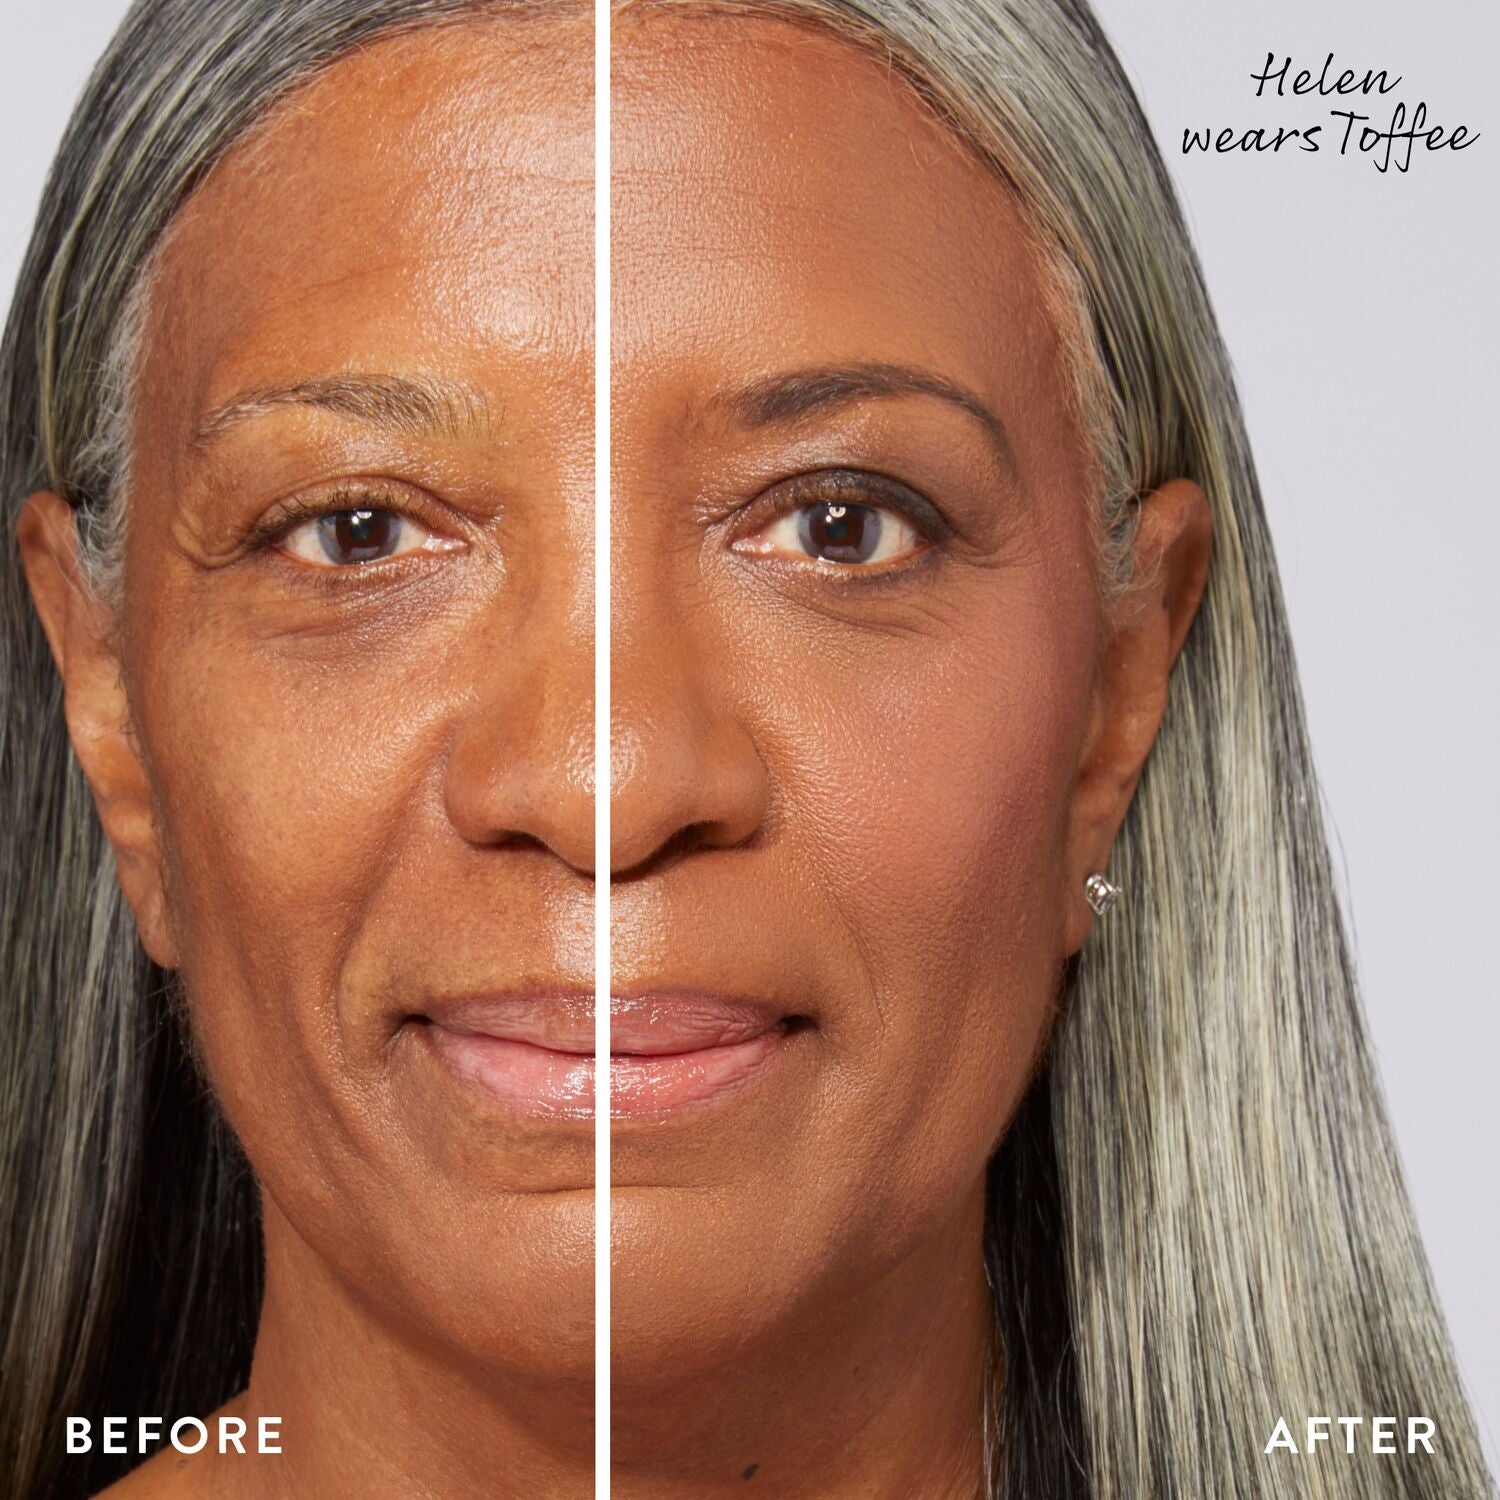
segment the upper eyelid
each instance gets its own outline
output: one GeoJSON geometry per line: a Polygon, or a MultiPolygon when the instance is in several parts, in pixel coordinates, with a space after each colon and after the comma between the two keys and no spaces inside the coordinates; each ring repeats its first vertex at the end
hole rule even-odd
{"type": "Polygon", "coordinates": [[[325,490],[295,495],[271,507],[247,532],[247,544],[252,547],[274,544],[298,527],[328,515],[357,510],[389,511],[435,532],[441,530],[429,516],[435,502],[416,500],[418,492],[383,481],[345,480],[325,490]]]}

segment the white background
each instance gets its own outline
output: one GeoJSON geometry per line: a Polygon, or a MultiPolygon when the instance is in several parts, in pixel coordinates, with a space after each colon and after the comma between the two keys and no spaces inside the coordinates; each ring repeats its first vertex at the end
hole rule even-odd
{"type": "MultiPolygon", "coordinates": [[[[1346,884],[1367,1008],[1409,1181],[1455,1341],[1494,1464],[1500,1415],[1500,1190],[1500,1078],[1494,931],[1500,922],[1494,571],[1500,548],[1494,463],[1499,331],[1494,283],[1500,119],[1491,71],[1500,49],[1500,7],[1468,0],[1258,0],[1254,6],[1193,0],[1097,0],[1096,7],[1130,72],[1180,188],[1239,378],[1286,585],[1319,769],[1346,884]],[[1368,158],[1337,156],[1339,106],[1383,118],[1397,99],[1427,101],[1430,123],[1481,132],[1473,147],[1418,156],[1407,174],[1379,173],[1368,158]],[[1403,82],[1383,100],[1255,97],[1250,77],[1272,51],[1316,72],[1332,50],[1337,72],[1383,67],[1403,82]],[[1321,152],[1183,157],[1183,127],[1305,126],[1322,122],[1321,152]]],[[[8,301],[47,164],[87,72],[125,8],[121,0],[6,0],[0,28],[0,292],[8,301]]]]}

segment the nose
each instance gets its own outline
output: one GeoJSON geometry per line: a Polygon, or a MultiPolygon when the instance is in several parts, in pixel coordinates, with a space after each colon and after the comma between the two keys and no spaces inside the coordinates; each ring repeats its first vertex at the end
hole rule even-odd
{"type": "Polygon", "coordinates": [[[587,629],[544,633],[549,650],[490,640],[483,669],[469,676],[478,684],[451,742],[445,771],[444,798],[449,820],[462,837],[476,846],[526,842],[546,849],[571,868],[591,878],[594,865],[593,672],[591,642],[587,629]]]}
{"type": "Polygon", "coordinates": [[[673,630],[670,641],[616,640],[612,689],[610,827],[612,879],[642,873],[664,860],[697,850],[734,847],[751,839],[765,820],[768,786],[766,769],[746,725],[716,693],[714,681],[705,674],[690,632],[673,630]]]}

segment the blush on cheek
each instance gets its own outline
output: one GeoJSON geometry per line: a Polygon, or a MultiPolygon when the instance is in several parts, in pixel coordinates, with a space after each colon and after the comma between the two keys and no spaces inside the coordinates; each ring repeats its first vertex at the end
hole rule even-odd
{"type": "Polygon", "coordinates": [[[1049,1023],[1065,944],[1057,896],[1065,847],[1068,796],[1086,727],[1091,673],[1087,629],[1037,610],[1026,618],[1069,627],[1020,633],[1012,618],[960,641],[894,643],[882,667],[837,702],[790,710],[804,726],[837,724],[837,738],[803,735],[798,760],[783,779],[799,806],[810,858],[821,868],[874,1002],[858,1009],[878,1014],[879,1039],[864,1028],[887,1109],[903,1108],[902,1133],[923,1144],[924,1160],[949,1162],[958,1176],[984,1157],[1022,1090],[1049,1023]]]}
{"type": "Polygon", "coordinates": [[[1068,633],[1056,632],[1015,639],[976,640],[945,651],[926,654],[881,677],[847,710],[860,723],[850,734],[885,789],[872,798],[866,817],[886,859],[904,866],[913,887],[960,897],[965,888],[993,906],[1003,891],[1006,901],[1048,900],[1052,888],[1038,889],[1037,878],[1054,872],[1065,825],[1066,802],[1087,722],[1088,663],[1068,633]]]}

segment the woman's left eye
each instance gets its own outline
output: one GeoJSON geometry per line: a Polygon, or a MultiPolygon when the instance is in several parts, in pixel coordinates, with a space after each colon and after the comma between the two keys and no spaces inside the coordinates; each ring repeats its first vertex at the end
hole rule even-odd
{"type": "Polygon", "coordinates": [[[348,568],[412,552],[445,550],[444,544],[434,533],[408,516],[394,510],[378,508],[353,508],[326,512],[295,524],[281,536],[278,546],[289,555],[317,567],[348,568]]]}
{"type": "Polygon", "coordinates": [[[741,544],[742,549],[764,555],[787,555],[835,565],[866,566],[892,561],[921,551],[924,539],[912,524],[896,512],[886,507],[840,500],[805,504],[783,515],[741,544]]]}

